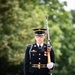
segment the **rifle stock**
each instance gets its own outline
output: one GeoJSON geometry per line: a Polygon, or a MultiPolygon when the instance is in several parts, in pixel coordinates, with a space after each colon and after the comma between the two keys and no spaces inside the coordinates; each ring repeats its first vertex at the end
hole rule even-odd
{"type": "Polygon", "coordinates": [[[51,62],[50,57],[50,50],[47,49],[47,50],[48,62],[49,64],[51,62]]]}

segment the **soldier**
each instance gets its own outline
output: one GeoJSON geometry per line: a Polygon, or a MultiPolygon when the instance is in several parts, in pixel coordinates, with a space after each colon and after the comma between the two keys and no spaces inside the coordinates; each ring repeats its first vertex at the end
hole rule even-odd
{"type": "Polygon", "coordinates": [[[45,37],[45,33],[46,29],[43,29],[39,28],[37,29],[33,29],[35,33],[35,40],[36,40],[35,44],[34,44],[27,46],[27,48],[25,54],[24,67],[24,75],[49,75],[49,70],[54,68],[55,58],[53,49],[51,47],[50,55],[51,61],[49,64],[47,60],[48,60],[47,55],[47,46],[44,42],[45,37]]]}

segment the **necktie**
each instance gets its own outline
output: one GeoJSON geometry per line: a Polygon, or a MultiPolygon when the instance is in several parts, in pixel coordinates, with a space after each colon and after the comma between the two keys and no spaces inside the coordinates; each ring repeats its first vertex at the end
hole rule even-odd
{"type": "Polygon", "coordinates": [[[41,45],[39,45],[39,49],[41,49],[41,45]]]}

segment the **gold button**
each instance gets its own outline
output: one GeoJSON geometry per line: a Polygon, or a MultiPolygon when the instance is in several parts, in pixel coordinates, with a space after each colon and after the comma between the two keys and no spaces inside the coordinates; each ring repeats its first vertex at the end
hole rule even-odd
{"type": "Polygon", "coordinates": [[[41,55],[40,52],[39,55],[41,55]]]}
{"type": "Polygon", "coordinates": [[[41,58],[38,59],[41,60],[41,58]]]}
{"type": "Polygon", "coordinates": [[[33,55],[34,57],[34,54],[33,55]]]}

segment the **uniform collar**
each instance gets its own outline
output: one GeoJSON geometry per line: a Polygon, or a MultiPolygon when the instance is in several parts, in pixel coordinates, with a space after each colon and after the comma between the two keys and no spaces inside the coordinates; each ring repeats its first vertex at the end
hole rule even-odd
{"type": "Polygon", "coordinates": [[[41,45],[42,48],[43,44],[44,43],[41,44],[36,43],[39,48],[39,45],[41,45]]]}

